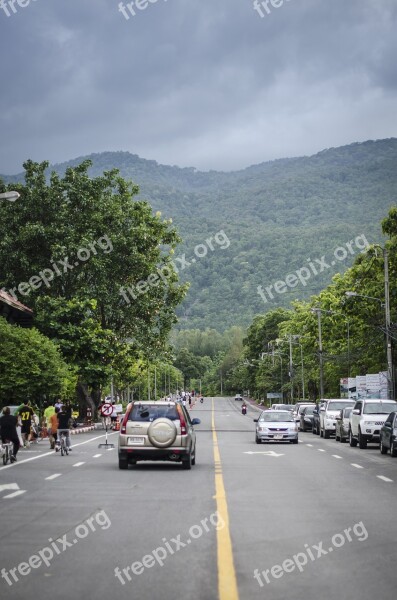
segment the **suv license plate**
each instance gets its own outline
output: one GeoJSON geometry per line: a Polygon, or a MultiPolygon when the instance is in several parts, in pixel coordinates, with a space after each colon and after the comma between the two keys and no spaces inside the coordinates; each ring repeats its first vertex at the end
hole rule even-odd
{"type": "Polygon", "coordinates": [[[281,434],[276,434],[275,436],[274,434],[274,439],[283,439],[283,435],[281,434]]]}
{"type": "Polygon", "coordinates": [[[144,445],[144,437],[129,437],[128,440],[128,445],[144,445]]]}

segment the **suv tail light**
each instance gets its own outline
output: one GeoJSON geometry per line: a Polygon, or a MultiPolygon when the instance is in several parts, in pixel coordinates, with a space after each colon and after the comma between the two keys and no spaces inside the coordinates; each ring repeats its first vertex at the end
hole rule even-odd
{"type": "Polygon", "coordinates": [[[130,412],[131,412],[133,405],[133,403],[132,403],[129,405],[128,406],[122,422],[120,429],[120,433],[122,434],[126,434],[126,425],[128,421],[130,412]]]}
{"type": "Polygon", "coordinates": [[[186,435],[187,433],[186,421],[185,418],[182,407],[180,405],[176,405],[177,411],[179,415],[180,420],[181,434],[182,435],[186,435]]]}

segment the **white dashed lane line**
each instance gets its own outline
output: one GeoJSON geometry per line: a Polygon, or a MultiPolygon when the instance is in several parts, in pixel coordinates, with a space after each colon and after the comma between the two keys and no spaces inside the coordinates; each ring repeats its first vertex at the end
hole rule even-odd
{"type": "Polygon", "coordinates": [[[314,447],[313,446],[312,444],[306,444],[306,446],[310,447],[314,447]]]}
{"type": "Polygon", "coordinates": [[[3,499],[9,499],[14,498],[27,492],[25,491],[27,490],[19,490],[5,496],[3,496],[3,499]]]}
{"type": "Polygon", "coordinates": [[[352,466],[358,469],[362,469],[365,468],[360,465],[353,463],[351,463],[351,467],[352,466]]]}
{"type": "Polygon", "coordinates": [[[319,452],[326,452],[326,450],[322,449],[318,449],[319,452]]]}
{"type": "Polygon", "coordinates": [[[377,475],[377,478],[381,479],[382,481],[389,482],[393,482],[393,480],[384,476],[381,476],[377,475]]]}
{"type": "Polygon", "coordinates": [[[45,478],[45,480],[52,480],[62,475],[58,473],[54,473],[56,474],[53,474],[45,478]]]}
{"type": "Polygon", "coordinates": [[[337,459],[342,459],[342,457],[338,455],[333,455],[331,456],[337,459]]]}
{"type": "Polygon", "coordinates": [[[94,457],[92,458],[97,458],[102,456],[102,454],[97,454],[92,456],[94,457]]]}
{"type": "Polygon", "coordinates": [[[86,463],[84,462],[78,462],[73,465],[71,466],[75,467],[78,467],[86,463]]]}

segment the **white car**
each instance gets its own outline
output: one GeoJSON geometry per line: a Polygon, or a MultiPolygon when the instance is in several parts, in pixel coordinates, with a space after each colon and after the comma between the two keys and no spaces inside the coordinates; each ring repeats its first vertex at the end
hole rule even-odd
{"type": "Polygon", "coordinates": [[[356,401],[350,416],[349,438],[350,446],[354,447],[358,444],[361,449],[366,448],[368,442],[373,442],[378,443],[380,440],[380,430],[383,426],[389,414],[393,411],[397,411],[397,402],[391,400],[375,399],[362,399],[356,401]]]}
{"type": "Polygon", "coordinates": [[[319,415],[320,419],[320,437],[329,438],[331,434],[335,434],[336,423],[336,419],[342,409],[349,407],[353,407],[355,403],[355,400],[343,399],[328,399],[320,409],[319,415]]]}

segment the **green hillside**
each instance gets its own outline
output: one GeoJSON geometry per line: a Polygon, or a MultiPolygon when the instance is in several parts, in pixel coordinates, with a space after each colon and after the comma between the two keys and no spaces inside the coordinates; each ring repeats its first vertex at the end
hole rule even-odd
{"type": "MultiPolygon", "coordinates": [[[[50,168],[62,174],[66,167],[78,165],[84,157],[93,160],[92,175],[98,175],[105,170],[118,168],[123,176],[131,179],[140,186],[141,195],[166,217],[171,217],[184,240],[176,255],[182,280],[191,282],[190,291],[179,311],[181,328],[201,328],[212,327],[222,331],[235,324],[248,325],[254,315],[279,306],[287,307],[292,299],[304,299],[326,286],[335,273],[345,271],[363,247],[363,236],[369,243],[382,241],[380,221],[397,202],[397,138],[354,144],[322,151],[314,156],[279,160],[260,164],[235,172],[200,172],[195,169],[161,165],[126,152],[107,152],[79,158],[50,168]],[[302,280],[289,279],[291,285],[285,285],[286,277],[301,269],[302,280]],[[258,294],[257,285],[271,289],[261,298],[258,294]],[[188,264],[182,260],[183,253],[188,264]]],[[[18,176],[3,176],[4,181],[18,181],[18,176]]]]}

